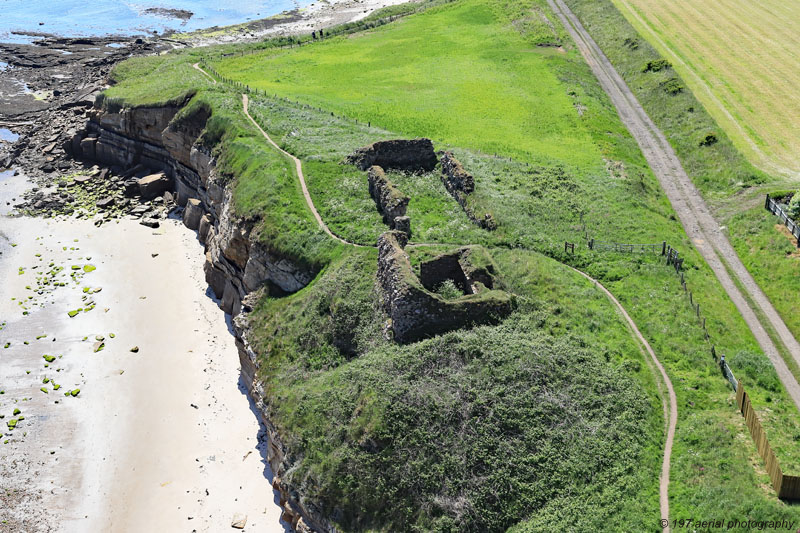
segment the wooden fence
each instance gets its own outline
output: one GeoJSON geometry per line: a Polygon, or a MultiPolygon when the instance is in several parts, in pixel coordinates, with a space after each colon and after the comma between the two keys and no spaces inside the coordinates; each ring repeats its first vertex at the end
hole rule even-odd
{"type": "MultiPolygon", "coordinates": [[[[651,253],[660,253],[666,260],[666,264],[673,267],[680,278],[680,282],[683,289],[703,331],[704,337],[710,347],[712,358],[717,362],[724,377],[728,380],[736,394],[738,406],[745,420],[759,453],[764,460],[773,486],[779,498],[795,500],[800,500],[800,476],[793,476],[784,474],[776,457],[770,446],[765,432],[747,394],[741,384],[735,377],[723,354],[718,354],[706,327],[706,318],[702,316],[700,305],[687,285],[682,268],[683,260],[678,252],[665,242],[659,244],[639,245],[597,241],[590,239],[588,243],[589,250],[604,251],[651,253]]],[[[776,203],[767,196],[766,208],[781,217],[787,224],[795,237],[800,235],[800,228],[789,219],[776,203]]]]}
{"type": "Polygon", "coordinates": [[[775,200],[771,198],[767,193],[765,203],[765,208],[773,214],[779,217],[789,230],[793,236],[797,239],[797,247],[800,248],[800,228],[783,210],[775,200]]]}
{"type": "Polygon", "coordinates": [[[665,242],[658,244],[630,244],[613,242],[597,241],[591,238],[588,242],[588,246],[590,250],[605,251],[611,251],[625,253],[658,253],[663,256],[667,246],[665,242]]]}
{"type": "Polygon", "coordinates": [[[759,453],[765,462],[767,471],[778,497],[782,499],[800,499],[800,476],[784,475],[779,462],[770,446],[765,432],[762,427],[757,415],[751,404],[749,396],[739,381],[736,397],[738,406],[744,417],[750,433],[759,453]]]}

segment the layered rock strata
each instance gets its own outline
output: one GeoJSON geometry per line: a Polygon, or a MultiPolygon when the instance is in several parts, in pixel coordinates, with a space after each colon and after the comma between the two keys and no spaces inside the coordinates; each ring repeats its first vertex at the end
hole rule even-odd
{"type": "Polygon", "coordinates": [[[98,161],[109,166],[129,170],[122,174],[133,176],[146,170],[150,173],[125,185],[131,196],[147,197],[162,195],[184,207],[183,221],[186,226],[197,231],[199,241],[205,245],[206,260],[204,267],[206,279],[224,311],[234,316],[234,332],[244,379],[250,394],[258,409],[269,436],[267,458],[274,474],[273,487],[279,492],[284,519],[297,532],[336,532],[315,505],[304,501],[301,494],[282,478],[293,465],[269,416],[269,405],[265,401],[264,386],[258,379],[256,354],[247,341],[247,311],[264,288],[291,294],[306,286],[316,273],[272,251],[257,238],[254,223],[238,219],[232,212],[231,192],[216,171],[216,160],[200,140],[209,114],[202,109],[175,121],[177,107],[127,109],[111,112],[95,111],[84,129],[67,142],[65,147],[74,157],[98,161]]]}

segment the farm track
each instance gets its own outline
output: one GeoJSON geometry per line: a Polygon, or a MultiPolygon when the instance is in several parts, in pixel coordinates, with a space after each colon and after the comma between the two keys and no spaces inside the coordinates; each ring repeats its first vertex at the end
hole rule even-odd
{"type": "MultiPolygon", "coordinates": [[[[661,517],[668,520],[669,510],[668,492],[671,456],[678,414],[676,397],[673,386],[667,374],[663,365],[624,307],[609,290],[598,281],[587,274],[569,265],[565,265],[600,288],[606,296],[617,308],[629,327],[631,334],[644,349],[651,358],[654,365],[649,365],[658,385],[663,407],[666,431],[661,473],[659,485],[661,517]],[[667,393],[665,397],[661,384],[666,385],[667,393]]],[[[306,185],[301,160],[279,147],[272,139],[258,124],[249,113],[249,99],[247,94],[242,94],[243,113],[259,131],[268,142],[280,152],[294,161],[298,178],[306,201],[318,224],[328,235],[345,244],[363,248],[364,246],[343,239],[332,232],[325,223],[316,208],[306,185]]],[[[216,84],[216,80],[196,63],[194,67],[216,84]]],[[[421,243],[409,244],[409,246],[426,246],[431,244],[421,243]]]]}
{"type": "Polygon", "coordinates": [[[608,59],[563,0],[548,0],[550,6],[563,23],[602,86],[614,104],[623,122],[635,138],[693,243],[711,268],[745,320],[762,349],[766,353],[796,406],[800,409],[800,387],[754,309],[739,289],[732,276],[738,281],[769,323],[794,361],[800,364],[800,346],[768,299],[751,276],[728,241],[696,188],[686,173],[671,146],[661,131],[654,124],[608,59]]]}

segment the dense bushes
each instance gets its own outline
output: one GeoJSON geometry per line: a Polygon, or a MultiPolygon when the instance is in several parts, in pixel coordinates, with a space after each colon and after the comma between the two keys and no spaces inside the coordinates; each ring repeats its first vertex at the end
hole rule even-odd
{"type": "MultiPolygon", "coordinates": [[[[647,435],[641,430],[650,408],[638,384],[594,355],[577,338],[555,338],[512,323],[451,334],[405,347],[386,345],[340,368],[282,388],[277,420],[291,428],[290,447],[303,459],[289,478],[348,531],[500,531],[530,517],[564,494],[572,494],[568,506],[581,499],[592,500],[599,486],[628,491],[647,435]]],[[[614,513],[614,505],[601,509],[607,519],[614,513]]],[[[603,515],[590,517],[595,525],[602,524],[603,515]]]]}

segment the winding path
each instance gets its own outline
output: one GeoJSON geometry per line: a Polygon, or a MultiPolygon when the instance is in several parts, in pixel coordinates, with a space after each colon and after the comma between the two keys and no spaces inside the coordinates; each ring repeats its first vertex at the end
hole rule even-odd
{"type": "MultiPolygon", "coordinates": [[[[655,376],[661,396],[664,413],[666,433],[661,473],[659,486],[661,518],[669,520],[669,505],[668,492],[671,456],[678,414],[676,397],[673,386],[661,362],[626,310],[611,292],[598,281],[587,274],[569,265],[565,265],[599,287],[616,307],[629,326],[632,334],[649,355],[660,374],[655,376]],[[660,382],[665,384],[668,393],[665,398],[660,382]]],[[[359,247],[364,246],[343,239],[330,231],[317,210],[307,188],[301,162],[298,158],[279,147],[252,117],[249,113],[249,99],[247,94],[242,94],[243,112],[269,143],[280,152],[294,161],[297,175],[307,204],[321,228],[330,236],[344,244],[359,247]]],[[[194,67],[210,78],[216,83],[217,82],[196,63],[194,67]]],[[[417,242],[416,246],[425,245],[417,242]]]]}
{"type": "Polygon", "coordinates": [[[195,63],[194,65],[193,63],[193,69],[194,68],[200,72],[206,77],[214,84],[216,85],[217,83],[216,79],[200,67],[199,63],[195,63]]]}
{"type": "Polygon", "coordinates": [[[671,456],[678,414],[676,397],[673,386],[662,364],[655,354],[653,350],[625,309],[612,293],[599,282],[580,270],[569,267],[576,272],[590,281],[602,290],[608,298],[618,309],[630,328],[633,335],[647,351],[667,388],[668,396],[664,397],[660,384],[665,421],[666,434],[659,488],[661,519],[669,521],[669,498],[668,494],[671,456]]]}
{"type": "Polygon", "coordinates": [[[271,138],[252,117],[249,113],[249,99],[247,94],[242,94],[243,110],[245,115],[259,131],[270,144],[283,154],[293,160],[298,178],[307,204],[320,227],[331,237],[344,244],[356,247],[364,247],[364,246],[344,239],[333,233],[328,227],[322,219],[314,204],[307,187],[301,161],[298,158],[284,150],[274,142],[271,138]]]}
{"type": "Polygon", "coordinates": [[[795,405],[800,409],[800,386],[764,326],[771,326],[791,357],[800,365],[800,345],[770,302],[745,267],[714,218],[699,192],[685,171],[667,139],[653,122],[605,55],[563,0],[548,0],[549,4],[570,34],[584,58],[615,106],[623,122],[636,140],[694,245],[708,264],[739,311],[764,352],[768,356],[795,405]],[[747,298],[738,287],[737,283],[745,290],[747,298]],[[759,317],[757,311],[761,312],[763,319],[759,317]]]}

